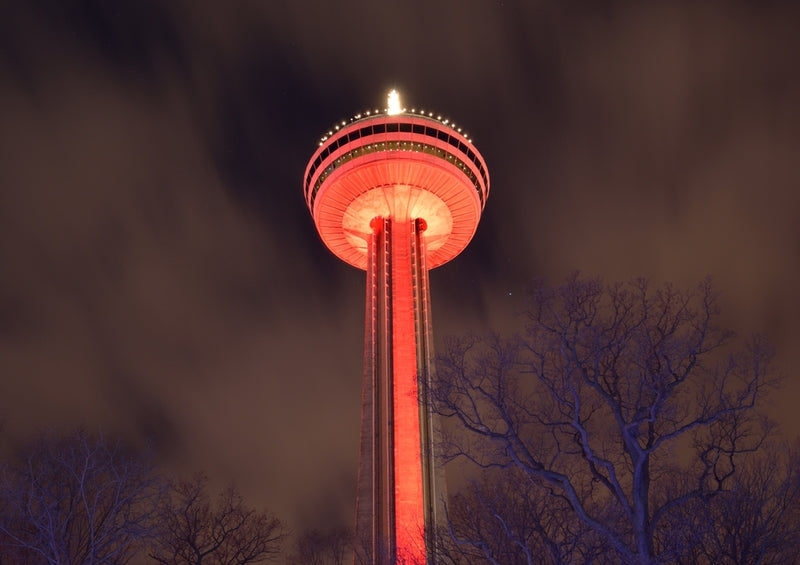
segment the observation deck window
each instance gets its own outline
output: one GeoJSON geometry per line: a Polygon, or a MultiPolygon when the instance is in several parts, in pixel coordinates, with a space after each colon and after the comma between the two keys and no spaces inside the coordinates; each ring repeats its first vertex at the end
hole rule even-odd
{"type": "Polygon", "coordinates": [[[449,135],[449,131],[414,123],[401,122],[399,123],[365,125],[329,142],[320,152],[310,168],[306,178],[306,191],[311,203],[324,180],[336,168],[358,156],[387,150],[394,151],[400,150],[425,153],[444,159],[458,167],[472,181],[482,202],[484,197],[478,178],[477,172],[485,185],[488,185],[488,177],[481,161],[466,143],[462,142],[456,135],[449,135]],[[376,134],[387,133],[399,132],[420,134],[446,143],[467,157],[471,164],[463,161],[461,157],[439,147],[425,143],[406,141],[399,143],[392,140],[366,144],[353,148],[345,154],[339,156],[322,171],[312,187],[311,182],[315,173],[337,149],[357,140],[376,134]]]}

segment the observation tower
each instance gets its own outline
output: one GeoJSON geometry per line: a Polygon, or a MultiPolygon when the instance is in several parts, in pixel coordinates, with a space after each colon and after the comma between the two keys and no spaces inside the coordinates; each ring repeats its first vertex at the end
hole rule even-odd
{"type": "Polygon", "coordinates": [[[356,564],[432,563],[434,529],[443,524],[444,478],[434,459],[434,438],[438,432],[425,395],[434,368],[428,271],[458,256],[474,235],[489,191],[489,177],[484,159],[457,125],[432,112],[401,108],[396,91],[391,91],[387,109],[367,111],[337,125],[322,138],[304,173],[304,196],[323,242],[339,259],[367,272],[365,349],[362,394],[361,439],[356,520],[356,564]]]}

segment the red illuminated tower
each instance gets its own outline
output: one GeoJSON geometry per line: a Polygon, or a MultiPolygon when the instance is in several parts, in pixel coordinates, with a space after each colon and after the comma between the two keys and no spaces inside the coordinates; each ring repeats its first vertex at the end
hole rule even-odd
{"type": "Polygon", "coordinates": [[[485,161],[459,127],[434,113],[400,109],[395,91],[391,92],[388,110],[366,112],[338,125],[321,140],[320,146],[310,159],[304,178],[305,198],[323,242],[338,258],[367,272],[365,356],[362,397],[361,449],[356,520],[356,563],[431,563],[431,534],[442,521],[443,475],[435,464],[433,451],[436,428],[424,397],[434,359],[427,271],[448,261],[461,252],[474,235],[489,191],[489,179],[485,161]]]}

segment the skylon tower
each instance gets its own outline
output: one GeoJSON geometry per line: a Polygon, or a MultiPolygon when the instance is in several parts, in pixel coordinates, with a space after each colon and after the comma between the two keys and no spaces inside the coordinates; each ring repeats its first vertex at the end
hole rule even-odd
{"type": "Polygon", "coordinates": [[[443,523],[444,479],[433,454],[437,427],[425,396],[434,366],[428,271],[458,256],[474,235],[489,191],[489,176],[484,159],[457,125],[429,111],[401,109],[396,91],[391,91],[387,110],[367,111],[337,125],[323,137],[304,174],[304,196],[323,242],[338,258],[367,272],[365,352],[362,397],[361,440],[356,523],[356,564],[431,564],[433,531],[443,523]]]}

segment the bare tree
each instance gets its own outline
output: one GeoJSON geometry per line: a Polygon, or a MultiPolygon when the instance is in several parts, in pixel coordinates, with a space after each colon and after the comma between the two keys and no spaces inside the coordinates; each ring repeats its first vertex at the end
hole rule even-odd
{"type": "Polygon", "coordinates": [[[512,468],[502,470],[492,469],[484,471],[479,479],[473,480],[452,499],[447,508],[450,536],[455,546],[449,553],[459,553],[470,564],[482,563],[502,565],[558,565],[580,563],[603,563],[602,558],[607,552],[606,544],[593,530],[578,520],[564,498],[552,495],[552,490],[542,481],[512,468]]]}
{"type": "Polygon", "coordinates": [[[297,565],[343,565],[352,561],[353,549],[353,532],[346,528],[335,528],[325,532],[313,529],[305,532],[298,538],[293,555],[290,562],[297,565]]]}
{"type": "Polygon", "coordinates": [[[610,558],[618,562],[647,565],[676,559],[683,549],[676,544],[658,542],[679,537],[662,535],[666,527],[683,527],[667,519],[675,509],[727,487],[743,454],[759,449],[771,426],[755,410],[766,389],[777,382],[770,368],[771,351],[762,338],[752,338],[743,348],[727,353],[733,334],[719,327],[717,299],[708,280],[689,292],[666,285],[652,290],[644,280],[610,286],[574,275],[556,289],[538,283],[531,288],[526,331],[516,338],[451,339],[437,369],[438,380],[431,393],[436,411],[456,423],[457,431],[444,440],[448,457],[464,457],[483,468],[514,468],[541,484],[566,503],[575,517],[608,543],[610,558]],[[687,473],[684,481],[671,480],[678,448],[694,446],[692,463],[680,468],[687,473]]]}
{"type": "Polygon", "coordinates": [[[748,457],[738,465],[738,469],[724,489],[681,509],[673,519],[693,526],[689,530],[691,539],[681,540],[692,548],[691,554],[680,561],[686,564],[742,565],[800,563],[800,541],[797,537],[800,513],[800,453],[797,446],[793,448],[783,442],[775,442],[759,453],[748,457]],[[711,528],[702,526],[713,523],[711,528]]]}
{"type": "Polygon", "coordinates": [[[46,563],[54,565],[124,565],[154,535],[157,526],[155,516],[164,485],[149,461],[127,450],[119,443],[81,431],[64,436],[47,433],[36,443],[21,450],[17,458],[4,468],[0,480],[0,499],[2,503],[0,529],[4,555],[14,554],[19,563],[46,563]]]}
{"type": "Polygon", "coordinates": [[[221,492],[213,501],[208,491],[208,478],[199,473],[192,480],[176,482],[172,489],[172,497],[163,507],[163,533],[155,542],[149,556],[162,565],[244,565],[274,559],[280,552],[282,542],[285,536],[282,523],[272,515],[249,508],[235,488],[230,487],[221,492]]]}

